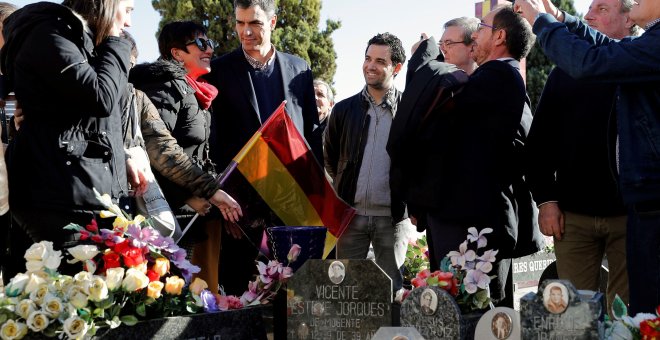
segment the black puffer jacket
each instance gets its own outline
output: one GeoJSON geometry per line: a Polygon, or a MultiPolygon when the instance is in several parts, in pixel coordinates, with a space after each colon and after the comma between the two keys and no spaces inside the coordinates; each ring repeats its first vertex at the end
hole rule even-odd
{"type": "Polygon", "coordinates": [[[133,95],[140,118],[141,130],[144,143],[152,168],[172,182],[189,190],[195,195],[200,197],[209,198],[220,188],[214,177],[193,163],[192,159],[184,151],[167,128],[156,108],[147,96],[141,90],[133,90],[133,95]]]}
{"type": "MultiPolygon", "coordinates": [[[[165,125],[179,145],[188,156],[194,165],[208,173],[214,173],[214,168],[208,157],[210,126],[210,113],[200,107],[193,89],[186,80],[186,70],[181,66],[171,61],[159,60],[153,63],[138,65],[131,70],[130,80],[136,87],[147,95],[157,109],[165,125]]],[[[193,196],[195,188],[188,185],[179,185],[171,179],[178,174],[170,172],[168,177],[167,169],[153,165],[159,158],[151,160],[156,175],[168,201],[174,210],[185,204],[185,200],[193,196]]]]}
{"type": "Polygon", "coordinates": [[[7,156],[9,165],[10,203],[14,211],[32,212],[47,211],[54,212],[93,211],[103,209],[91,189],[110,194],[114,199],[127,194],[125,155],[122,143],[119,98],[127,83],[130,47],[123,39],[112,37],[106,39],[95,48],[92,39],[80,19],[68,8],[57,4],[43,2],[25,6],[12,15],[4,22],[4,33],[7,42],[2,51],[2,70],[22,107],[25,118],[7,156]]]}

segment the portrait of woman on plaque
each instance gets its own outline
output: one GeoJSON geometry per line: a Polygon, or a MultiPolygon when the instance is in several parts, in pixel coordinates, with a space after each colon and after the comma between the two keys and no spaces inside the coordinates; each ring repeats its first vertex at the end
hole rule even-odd
{"type": "Polygon", "coordinates": [[[508,339],[512,331],[512,319],[508,314],[503,312],[499,312],[494,315],[492,319],[491,326],[492,333],[496,338],[500,340],[504,339],[508,339]]]}
{"type": "Polygon", "coordinates": [[[544,288],[543,299],[544,305],[549,312],[555,314],[563,313],[566,309],[568,305],[568,291],[566,287],[562,284],[557,282],[553,282],[544,288]]]}
{"type": "Polygon", "coordinates": [[[438,299],[436,293],[431,289],[425,289],[422,293],[420,297],[420,306],[422,313],[426,315],[430,315],[434,314],[437,308],[438,299]]]}

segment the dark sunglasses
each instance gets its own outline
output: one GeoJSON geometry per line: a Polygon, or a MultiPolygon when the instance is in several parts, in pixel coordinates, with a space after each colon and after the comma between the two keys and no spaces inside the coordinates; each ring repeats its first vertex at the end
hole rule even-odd
{"type": "Polygon", "coordinates": [[[217,47],[217,43],[210,39],[199,38],[199,37],[186,43],[186,46],[194,43],[200,50],[204,52],[209,47],[213,50],[217,47]]]}

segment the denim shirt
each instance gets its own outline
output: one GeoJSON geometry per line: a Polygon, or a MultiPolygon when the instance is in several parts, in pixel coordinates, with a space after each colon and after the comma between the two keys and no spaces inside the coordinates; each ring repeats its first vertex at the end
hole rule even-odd
{"type": "Polygon", "coordinates": [[[552,16],[545,14],[539,16],[533,26],[533,30],[540,45],[548,57],[575,79],[580,79],[617,84],[617,113],[620,148],[620,185],[624,200],[628,204],[651,201],[660,201],[660,25],[656,24],[639,37],[628,37],[619,41],[609,38],[584,24],[577,18],[565,13],[564,24],[557,22],[552,16]]]}

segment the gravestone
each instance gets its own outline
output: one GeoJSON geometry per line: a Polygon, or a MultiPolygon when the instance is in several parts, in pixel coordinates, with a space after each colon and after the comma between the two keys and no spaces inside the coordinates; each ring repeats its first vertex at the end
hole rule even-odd
{"type": "Polygon", "coordinates": [[[287,283],[287,339],[355,339],[366,340],[371,339],[380,327],[392,325],[392,281],[372,260],[317,260],[309,259],[287,283]]]}
{"type": "Polygon", "coordinates": [[[501,340],[505,339],[510,340],[520,340],[521,336],[520,317],[518,312],[513,309],[505,307],[496,307],[483,315],[479,321],[475,333],[475,339],[484,340],[501,340]]]}
{"type": "Polygon", "coordinates": [[[373,340],[425,340],[414,327],[381,327],[374,335],[373,340]]]}
{"type": "MultiPolygon", "coordinates": [[[[233,310],[182,316],[169,317],[138,322],[133,326],[122,325],[113,329],[99,328],[96,334],[90,339],[95,340],[130,339],[171,339],[194,340],[202,339],[215,340],[224,339],[235,340],[267,340],[268,336],[263,314],[270,307],[264,306],[251,307],[233,310]]],[[[32,333],[25,337],[34,340],[44,340],[51,339],[40,333],[32,333]]]]}
{"type": "Polygon", "coordinates": [[[547,267],[554,263],[556,259],[554,253],[550,253],[543,251],[527,256],[512,259],[512,266],[513,282],[516,288],[516,289],[537,286],[543,273],[547,267]]]}
{"type": "Polygon", "coordinates": [[[460,309],[452,296],[444,290],[438,287],[431,286],[429,287],[420,287],[413,289],[403,302],[401,308],[401,325],[415,327],[424,338],[429,339],[465,339],[467,331],[462,325],[462,318],[460,309]]]}
{"type": "Polygon", "coordinates": [[[521,299],[521,326],[523,339],[597,339],[602,338],[602,328],[599,321],[603,313],[603,297],[602,293],[583,291],[578,292],[570,282],[565,280],[546,280],[540,285],[537,293],[529,293],[521,299]]]}

